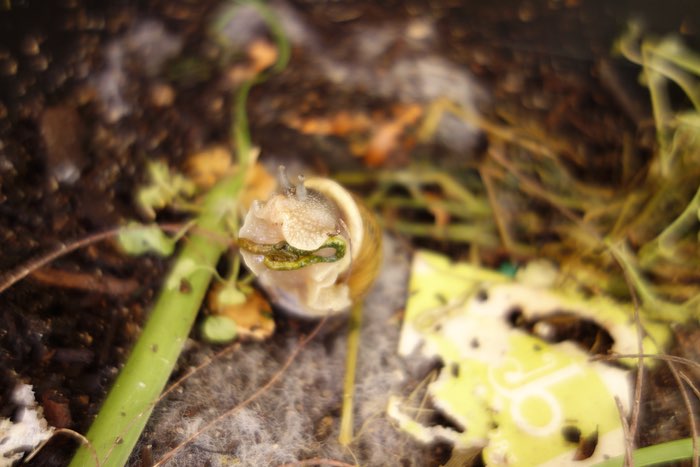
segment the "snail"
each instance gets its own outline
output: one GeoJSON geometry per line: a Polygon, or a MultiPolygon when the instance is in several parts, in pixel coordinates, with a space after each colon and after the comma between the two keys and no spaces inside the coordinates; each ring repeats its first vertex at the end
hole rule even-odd
{"type": "Polygon", "coordinates": [[[335,181],[320,177],[305,179],[301,175],[296,185],[291,184],[284,167],[279,167],[278,192],[265,202],[255,201],[245,216],[238,240],[241,254],[246,265],[257,277],[259,283],[275,304],[289,312],[300,316],[314,318],[343,312],[362,299],[369,289],[378,273],[381,261],[381,232],[376,217],[361,201],[335,181]]]}

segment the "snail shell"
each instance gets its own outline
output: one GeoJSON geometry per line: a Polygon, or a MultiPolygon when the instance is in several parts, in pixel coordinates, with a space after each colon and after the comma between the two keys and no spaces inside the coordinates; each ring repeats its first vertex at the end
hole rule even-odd
{"type": "Polygon", "coordinates": [[[254,201],[239,232],[239,243],[245,264],[258,278],[258,282],[268,293],[275,304],[294,314],[307,317],[319,317],[345,311],[366,294],[378,273],[381,261],[381,232],[374,214],[357,198],[336,182],[326,178],[316,177],[305,180],[300,176],[300,183],[294,186],[289,182],[283,167],[280,167],[280,191],[265,202],[254,201]],[[270,267],[270,254],[263,253],[256,248],[260,245],[275,248],[282,244],[294,250],[311,253],[322,261],[281,270],[270,267]],[[346,245],[344,251],[334,251],[329,246],[336,238],[346,245]]]}

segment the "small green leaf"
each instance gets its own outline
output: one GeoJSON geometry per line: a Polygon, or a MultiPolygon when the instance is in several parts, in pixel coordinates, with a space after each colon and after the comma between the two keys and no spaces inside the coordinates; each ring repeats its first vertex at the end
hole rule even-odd
{"type": "Polygon", "coordinates": [[[197,265],[193,259],[185,258],[177,263],[167,280],[164,287],[169,291],[182,289],[183,284],[187,283],[187,278],[197,269],[197,265]]]}
{"type": "Polygon", "coordinates": [[[147,169],[149,174],[149,183],[138,190],[136,197],[137,204],[149,218],[155,217],[155,210],[161,209],[179,199],[193,196],[196,190],[196,184],[181,174],[171,171],[167,165],[158,161],[148,163],[147,169]]]}
{"type": "Polygon", "coordinates": [[[235,322],[226,316],[221,316],[216,315],[206,317],[202,324],[201,329],[202,337],[208,342],[216,344],[224,344],[232,341],[235,339],[237,332],[237,327],[235,322]]]}
{"type": "Polygon", "coordinates": [[[237,288],[235,284],[227,284],[218,292],[217,297],[217,302],[219,306],[232,306],[241,304],[246,302],[246,298],[245,294],[237,288]]]}
{"type": "Polygon", "coordinates": [[[172,254],[174,250],[175,241],[169,237],[155,224],[147,225],[133,222],[121,229],[118,238],[120,245],[127,254],[134,255],[139,255],[149,253],[154,253],[160,256],[166,257],[172,254]]]}

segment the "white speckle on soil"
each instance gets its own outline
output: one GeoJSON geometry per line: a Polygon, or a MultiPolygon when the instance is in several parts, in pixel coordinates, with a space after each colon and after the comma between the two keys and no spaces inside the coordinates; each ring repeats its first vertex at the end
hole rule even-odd
{"type": "Polygon", "coordinates": [[[22,384],[17,386],[12,394],[12,402],[19,407],[13,416],[13,420],[7,419],[0,419],[0,467],[9,466],[22,457],[25,452],[31,451],[43,441],[49,438],[53,433],[53,428],[49,426],[43,416],[41,407],[37,407],[31,385],[22,384]]]}

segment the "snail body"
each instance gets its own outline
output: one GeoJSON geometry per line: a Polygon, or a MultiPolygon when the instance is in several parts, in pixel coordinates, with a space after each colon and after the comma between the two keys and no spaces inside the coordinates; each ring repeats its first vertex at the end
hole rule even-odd
{"type": "Polygon", "coordinates": [[[274,303],[291,313],[307,317],[318,317],[343,312],[365,296],[378,273],[381,261],[381,230],[373,213],[357,198],[335,181],[320,177],[304,179],[292,186],[282,166],[279,177],[280,190],[265,202],[254,202],[247,214],[239,233],[239,245],[244,262],[255,275],[274,303]]]}

